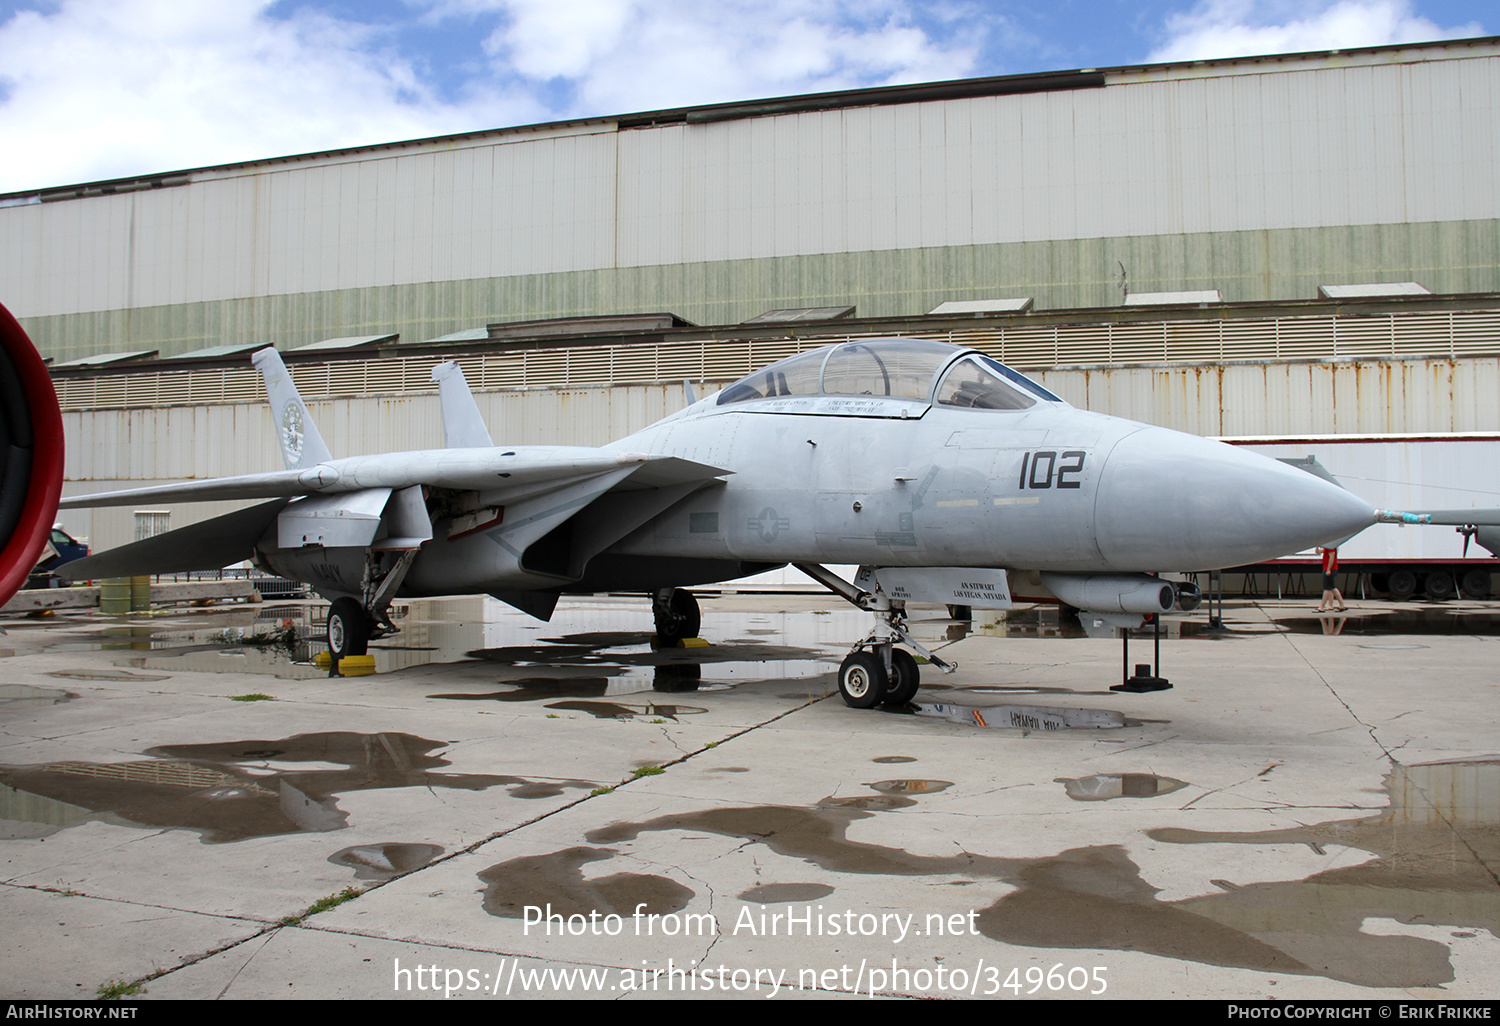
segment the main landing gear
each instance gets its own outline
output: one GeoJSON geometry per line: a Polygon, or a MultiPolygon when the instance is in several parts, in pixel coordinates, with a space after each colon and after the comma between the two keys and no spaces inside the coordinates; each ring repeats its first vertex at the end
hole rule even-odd
{"type": "Polygon", "coordinates": [[[696,599],[691,592],[680,589],[662,589],[653,593],[653,613],[658,640],[664,644],[675,644],[685,639],[698,637],[701,627],[701,612],[696,599]]]}
{"type": "Polygon", "coordinates": [[[417,551],[413,548],[398,550],[372,550],[368,553],[360,597],[340,596],[331,603],[326,626],[326,637],[331,661],[330,674],[338,674],[338,662],[348,656],[367,655],[369,642],[399,632],[389,619],[389,607],[417,551]]]}
{"type": "Polygon", "coordinates": [[[358,601],[350,597],[342,597],[332,602],[327,621],[327,642],[331,658],[336,661],[352,655],[365,655],[368,651],[368,643],[374,630],[374,620],[363,608],[358,601]]]}
{"type": "Polygon", "coordinates": [[[839,671],[839,689],[846,704],[855,708],[902,707],[913,700],[920,686],[918,663],[912,654],[895,646],[897,639],[903,642],[945,673],[951,673],[957,666],[941,659],[917,643],[905,630],[905,603],[892,600],[876,585],[873,593],[849,583],[818,564],[795,564],[799,569],[858,607],[873,612],[878,621],[871,633],[855,645],[853,651],[844,659],[839,671]]]}

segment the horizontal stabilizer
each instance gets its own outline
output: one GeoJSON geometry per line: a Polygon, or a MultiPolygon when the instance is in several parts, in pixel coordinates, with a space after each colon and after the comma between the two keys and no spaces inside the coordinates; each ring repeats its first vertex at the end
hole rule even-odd
{"type": "Polygon", "coordinates": [[[306,482],[308,472],[292,470],[184,482],[86,495],[64,497],[58,504],[63,509],[134,505],[157,502],[227,501],[277,497],[286,498],[307,494],[312,490],[306,482]]]}
{"type": "Polygon", "coordinates": [[[288,500],[277,499],[73,561],[58,569],[58,576],[72,581],[137,575],[219,569],[251,557],[256,543],[271,526],[288,500]]]}

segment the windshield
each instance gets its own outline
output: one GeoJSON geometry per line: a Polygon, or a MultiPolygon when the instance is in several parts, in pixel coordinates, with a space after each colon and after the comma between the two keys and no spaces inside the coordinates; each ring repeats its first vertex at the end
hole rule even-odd
{"type": "Polygon", "coordinates": [[[942,405],[991,410],[1016,410],[1029,408],[1037,402],[1035,398],[1015,387],[994,373],[978,359],[971,357],[961,361],[949,371],[938,390],[937,402],[942,405]]]}

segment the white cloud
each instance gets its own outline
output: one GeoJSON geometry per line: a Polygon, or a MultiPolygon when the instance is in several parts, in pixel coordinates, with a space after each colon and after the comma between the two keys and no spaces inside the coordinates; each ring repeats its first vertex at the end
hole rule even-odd
{"type": "Polygon", "coordinates": [[[367,24],[320,12],[320,0],[216,0],[190,4],[174,0],[34,0],[42,10],[22,10],[0,26],[0,132],[10,159],[0,164],[0,192],[5,192],[524,123],[886,83],[961,77],[974,69],[976,27],[962,45],[944,46],[915,25],[909,0],[409,0],[410,24],[367,24]],[[402,34],[415,26],[427,34],[419,44],[402,34]]]}
{"type": "Polygon", "coordinates": [[[487,39],[486,48],[509,69],[535,79],[568,77],[574,96],[570,113],[600,114],[899,82],[961,77],[972,69],[977,53],[968,46],[943,47],[911,22],[907,3],[831,0],[595,0],[565,5],[549,0],[501,0],[494,6],[505,13],[505,22],[487,39]]]}
{"type": "Polygon", "coordinates": [[[189,5],[169,0],[64,0],[53,13],[22,12],[0,27],[0,131],[10,158],[0,166],[0,192],[433,134],[471,126],[473,112],[435,101],[406,62],[381,52],[381,42],[368,27],[304,12],[284,21],[264,16],[270,0],[220,0],[189,5]]]}
{"type": "Polygon", "coordinates": [[[1166,26],[1170,40],[1151,54],[1148,60],[1166,62],[1253,55],[1341,49],[1483,35],[1483,27],[1476,22],[1444,28],[1426,18],[1415,15],[1409,0],[1343,0],[1330,4],[1326,2],[1277,3],[1252,0],[1201,0],[1190,12],[1170,16],[1166,26]]]}

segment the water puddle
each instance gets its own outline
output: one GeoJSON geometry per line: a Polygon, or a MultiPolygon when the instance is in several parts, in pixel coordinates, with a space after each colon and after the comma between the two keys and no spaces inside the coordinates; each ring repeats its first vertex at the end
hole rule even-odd
{"type": "Polygon", "coordinates": [[[789,883],[762,884],[741,892],[737,897],[742,901],[754,904],[773,904],[816,901],[833,893],[835,888],[823,884],[809,883],[789,883]]]}
{"type": "Polygon", "coordinates": [[[1500,894],[1495,875],[1500,866],[1500,761],[1482,760],[1393,767],[1386,783],[1391,806],[1375,815],[1265,832],[1202,832],[1172,828],[1149,831],[1152,840],[1176,844],[1301,845],[1329,858],[1332,867],[1301,880],[1236,882],[1216,879],[1214,893],[1164,903],[1120,847],[1077,849],[1032,865],[1021,874],[1021,889],[1003,898],[977,919],[982,933],[1009,943],[1074,948],[1122,947],[1217,965],[1326,977],[1368,987],[1437,987],[1454,980],[1449,944],[1366,924],[1371,920],[1392,920],[1400,924],[1481,929],[1500,936],[1500,894]]]}
{"type": "Polygon", "coordinates": [[[39,707],[61,704],[78,698],[76,693],[55,689],[47,689],[18,684],[0,684],[0,710],[39,707]]]}
{"type": "Polygon", "coordinates": [[[916,715],[939,718],[962,724],[990,728],[1018,729],[1027,732],[1056,732],[1075,729],[1114,729],[1127,726],[1138,726],[1140,721],[1132,720],[1115,710],[1037,706],[1012,704],[981,706],[919,701],[912,704],[908,710],[916,715]]]}
{"type": "Polygon", "coordinates": [[[579,846],[544,855],[517,858],[493,866],[476,874],[485,885],[482,901],[484,910],[492,916],[524,920],[527,906],[537,907],[564,920],[553,927],[562,930],[567,919],[573,916],[634,916],[639,907],[645,914],[666,915],[684,910],[696,892],[665,876],[627,872],[584,878],[583,866],[616,857],[617,849],[579,846]]]}
{"type": "Polygon", "coordinates": [[[599,719],[648,719],[677,721],[680,716],[706,713],[708,708],[692,706],[644,704],[639,706],[595,701],[566,701],[547,704],[545,708],[566,711],[585,712],[599,719]]]}
{"type": "Polygon", "coordinates": [[[1069,797],[1078,801],[1101,801],[1119,798],[1147,798],[1170,793],[1187,786],[1186,782],[1153,774],[1137,773],[1120,774],[1098,774],[1080,778],[1056,778],[1054,782],[1063,784],[1069,797]]]}
{"type": "Polygon", "coordinates": [[[1333,615],[1278,616],[1275,622],[1288,632],[1299,634],[1467,636],[1500,637],[1500,614],[1488,611],[1437,607],[1362,613],[1354,611],[1333,615]]]}
{"type": "Polygon", "coordinates": [[[383,881],[423,868],[443,853],[445,849],[439,845],[408,843],[384,843],[348,847],[334,853],[327,861],[333,864],[354,869],[357,879],[383,881]]]}
{"type": "Polygon", "coordinates": [[[900,779],[875,782],[865,785],[880,793],[895,794],[939,793],[953,786],[953,781],[919,779],[900,779]]]}
{"type": "MultiPolygon", "coordinates": [[[[500,691],[471,695],[442,695],[449,699],[488,698],[498,701],[610,697],[641,692],[683,692],[720,690],[760,681],[807,681],[809,694],[823,695],[850,639],[867,629],[868,614],[852,609],[816,617],[805,611],[768,613],[705,608],[703,633],[711,643],[696,648],[656,647],[648,604],[642,599],[578,599],[561,603],[552,622],[539,622],[486,595],[456,598],[406,600],[391,609],[400,632],[370,644],[377,674],[415,667],[467,663],[496,664],[500,691]]],[[[100,623],[80,617],[35,633],[44,650],[120,652],[116,660],[143,670],[252,673],[294,680],[327,677],[311,660],[323,650],[327,604],[313,600],[259,608],[241,607],[128,622],[100,623]]]]}
{"type": "Polygon", "coordinates": [[[338,830],[348,825],[338,797],[356,791],[409,787],[479,790],[505,786],[512,798],[556,797],[566,788],[587,790],[595,786],[586,780],[537,781],[521,777],[438,772],[450,762],[435,753],[447,744],[402,733],[368,734],[329,732],[278,739],[157,747],[145,752],[149,759],[122,763],[59,762],[34,766],[0,766],[0,837],[37,837],[91,819],[128,826],[189,829],[199,832],[204,843],[221,843],[275,835],[338,830]]]}
{"type": "Polygon", "coordinates": [[[873,758],[871,761],[878,764],[892,764],[909,763],[918,761],[915,757],[905,756],[883,756],[873,758]]]}
{"type": "MultiPolygon", "coordinates": [[[[1001,858],[971,852],[935,857],[848,838],[852,823],[917,804],[895,794],[824,800],[814,807],[766,806],[706,809],[602,826],[585,835],[594,846],[497,864],[480,875],[488,884],[485,908],[496,915],[518,915],[516,903],[542,892],[556,905],[586,914],[593,908],[632,909],[624,895],[657,902],[652,911],[679,911],[691,892],[666,878],[627,873],[582,880],[582,863],[636,857],[635,846],[657,851],[656,833],[721,835],[734,844],[753,844],[832,873],[904,877],[929,876],[953,882],[999,879],[1014,888],[974,918],[981,934],[1006,944],[1057,949],[1141,951],[1190,962],[1333,979],[1369,987],[1437,987],[1454,980],[1449,943],[1390,931],[1367,931],[1370,919],[1447,929],[1456,940],[1483,930],[1500,936],[1500,892],[1494,872],[1500,867],[1500,759],[1394,767],[1388,781],[1390,808],[1372,815],[1276,831],[1209,833],[1173,828],[1148,833],[1158,843],[1252,845],[1274,858],[1275,845],[1299,845],[1330,858],[1331,868],[1300,880],[1205,881],[1209,894],[1165,901],[1121,845],[1084,846],[1042,858],[1001,858]]],[[[1149,774],[1117,774],[1071,780],[1089,800],[1167,794],[1182,782],[1149,774]]],[[[746,901],[772,900],[753,889],[739,896],[746,901]]],[[[785,900],[813,900],[791,890],[785,900]]]]}
{"type": "Polygon", "coordinates": [[[170,675],[134,673],[126,670],[111,670],[80,669],[74,670],[49,672],[45,675],[56,678],[89,681],[134,682],[152,682],[170,679],[170,675]]]}
{"type": "Polygon", "coordinates": [[[827,809],[855,809],[874,812],[888,812],[913,807],[918,803],[913,799],[887,794],[885,795],[867,795],[836,797],[830,796],[819,801],[816,807],[827,809]]]}

